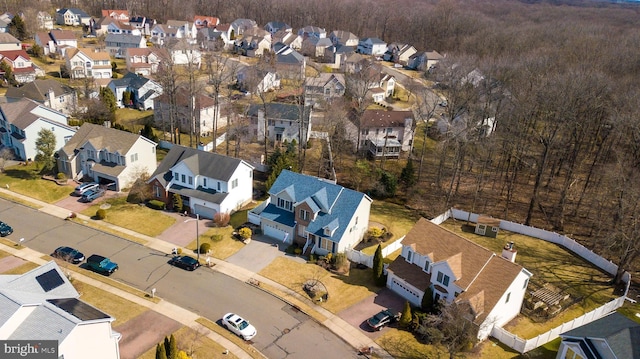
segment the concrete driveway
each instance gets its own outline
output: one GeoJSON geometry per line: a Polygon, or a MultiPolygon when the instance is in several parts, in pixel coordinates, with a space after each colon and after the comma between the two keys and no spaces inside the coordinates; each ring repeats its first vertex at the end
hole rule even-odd
{"type": "Polygon", "coordinates": [[[298,256],[291,256],[284,251],[289,244],[284,244],[280,241],[263,235],[254,235],[251,241],[242,249],[226,259],[227,262],[240,266],[253,272],[257,273],[270,264],[273,260],[279,256],[287,256],[293,260],[304,264],[306,260],[298,256]]]}
{"type": "Polygon", "coordinates": [[[175,212],[166,211],[162,213],[176,218],[176,222],[155,238],[157,238],[167,242],[172,243],[179,247],[184,247],[196,239],[196,231],[201,235],[207,231],[213,223],[211,219],[206,219],[202,218],[198,220],[192,216],[191,217],[175,212]],[[196,220],[197,222],[197,230],[196,229],[196,220]]]}
{"type": "Polygon", "coordinates": [[[120,325],[113,329],[121,334],[122,338],[119,343],[120,357],[123,359],[133,359],[137,358],[151,348],[182,327],[182,324],[170,318],[152,310],[148,310],[120,325]]]}
{"type": "Polygon", "coordinates": [[[376,294],[372,295],[344,310],[338,313],[339,316],[354,327],[359,329],[366,335],[374,340],[384,333],[388,329],[384,328],[380,331],[372,331],[366,323],[367,319],[384,309],[388,308],[395,312],[401,312],[404,306],[406,300],[393,292],[388,288],[384,288],[376,294]]]}
{"type": "MultiPolygon", "coordinates": [[[[104,196],[93,201],[94,202],[86,203],[80,201],[80,197],[71,196],[71,195],[53,204],[59,207],[64,208],[72,212],[78,213],[84,210],[97,203],[101,203],[110,198],[126,195],[125,193],[120,193],[113,191],[107,190],[104,196]]],[[[69,186],[69,193],[72,193],[75,187],[69,186]]]]}

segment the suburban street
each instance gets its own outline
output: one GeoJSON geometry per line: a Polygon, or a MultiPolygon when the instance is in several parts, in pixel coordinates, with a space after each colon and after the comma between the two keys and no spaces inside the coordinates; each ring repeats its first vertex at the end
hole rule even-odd
{"type": "Polygon", "coordinates": [[[0,219],[14,227],[14,233],[8,238],[15,242],[24,237],[23,245],[48,255],[59,246],[66,245],[82,251],[86,257],[95,253],[108,257],[119,264],[120,269],[112,275],[113,279],[147,292],[155,287],[157,296],[220,324],[220,319],[226,312],[236,312],[249,320],[258,329],[258,334],[254,339],[254,346],[269,358],[301,357],[310,358],[344,358],[357,357],[355,351],[339,337],[304,314],[277,298],[261,290],[208,268],[200,268],[191,273],[168,265],[169,256],[136,243],[75,223],[57,218],[0,198],[0,219]]]}

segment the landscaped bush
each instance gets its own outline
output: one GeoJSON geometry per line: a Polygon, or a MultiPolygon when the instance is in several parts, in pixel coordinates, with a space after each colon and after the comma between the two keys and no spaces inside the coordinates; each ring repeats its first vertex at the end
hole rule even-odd
{"type": "Polygon", "coordinates": [[[58,174],[57,172],[57,179],[61,180],[66,179],[66,175],[63,173],[59,172],[58,174]]]}
{"type": "Polygon", "coordinates": [[[182,212],[183,208],[183,203],[182,199],[180,195],[176,193],[174,193],[172,198],[173,210],[176,212],[182,212]]]}
{"type": "Polygon", "coordinates": [[[95,216],[97,219],[102,220],[106,218],[106,211],[103,209],[98,209],[95,216]]]}
{"type": "Polygon", "coordinates": [[[229,224],[231,216],[227,213],[220,213],[220,212],[215,214],[213,220],[215,224],[219,227],[225,227],[229,224]]]}
{"type": "Polygon", "coordinates": [[[202,243],[200,246],[199,253],[206,253],[210,250],[211,246],[211,244],[209,243],[202,243]]]}
{"type": "Polygon", "coordinates": [[[164,210],[165,208],[165,203],[161,201],[157,200],[150,200],[149,202],[148,200],[147,206],[153,209],[160,210],[164,210]]]}
{"type": "Polygon", "coordinates": [[[371,238],[379,238],[384,234],[384,230],[380,228],[376,227],[374,227],[370,229],[369,228],[368,235],[371,238]]]}
{"type": "Polygon", "coordinates": [[[215,234],[211,236],[211,240],[215,242],[219,242],[222,241],[223,237],[223,235],[219,234],[215,234]]]}
{"type": "Polygon", "coordinates": [[[242,239],[246,239],[251,238],[252,234],[252,233],[251,229],[247,227],[242,227],[238,232],[242,239]]]}
{"type": "Polygon", "coordinates": [[[301,255],[302,251],[302,250],[303,249],[298,247],[294,249],[294,254],[299,255],[301,255]]]}

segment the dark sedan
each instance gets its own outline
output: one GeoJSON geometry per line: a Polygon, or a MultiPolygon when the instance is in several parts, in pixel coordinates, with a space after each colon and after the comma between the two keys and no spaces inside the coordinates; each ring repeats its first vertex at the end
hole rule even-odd
{"type": "Polygon", "coordinates": [[[381,330],[385,326],[395,322],[400,318],[399,314],[394,314],[390,309],[385,309],[376,314],[367,320],[367,324],[374,330],[381,330]]]}
{"type": "Polygon", "coordinates": [[[187,270],[192,271],[199,267],[201,265],[200,264],[195,258],[187,256],[174,256],[169,262],[169,264],[187,270]]]}
{"type": "Polygon", "coordinates": [[[68,262],[75,264],[81,263],[85,259],[84,254],[73,248],[65,246],[61,246],[56,249],[51,255],[52,257],[61,259],[68,262]]]}
{"type": "Polygon", "coordinates": [[[7,224],[3,222],[0,221],[0,236],[3,237],[7,236],[13,233],[13,228],[7,224]]]}

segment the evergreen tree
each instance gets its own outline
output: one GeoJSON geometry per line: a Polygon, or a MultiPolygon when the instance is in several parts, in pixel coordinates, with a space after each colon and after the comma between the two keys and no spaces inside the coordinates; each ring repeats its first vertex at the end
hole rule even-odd
{"type": "Polygon", "coordinates": [[[4,61],[0,61],[0,71],[4,72],[4,78],[9,84],[13,86],[17,86],[18,84],[15,78],[12,67],[8,63],[4,61]]]}
{"type": "Polygon", "coordinates": [[[396,176],[392,173],[386,171],[382,171],[380,175],[380,182],[383,186],[384,187],[385,195],[388,197],[394,196],[397,190],[397,180],[396,176]]]}
{"type": "Polygon", "coordinates": [[[385,285],[384,270],[384,265],[381,245],[379,244],[376,250],[373,260],[373,278],[376,285],[381,287],[385,285]]]}
{"type": "Polygon", "coordinates": [[[175,193],[173,194],[172,203],[174,211],[178,212],[182,212],[183,210],[183,202],[181,196],[177,193],[175,193]]]}
{"type": "Polygon", "coordinates": [[[21,16],[17,15],[15,16],[14,16],[9,25],[8,28],[9,33],[15,37],[19,40],[25,40],[27,37],[27,32],[25,24],[21,16]]]}
{"type": "Polygon", "coordinates": [[[51,170],[54,166],[54,158],[53,156],[56,149],[56,138],[54,134],[50,129],[43,128],[38,132],[38,136],[35,143],[36,147],[36,152],[35,161],[42,166],[43,173],[51,170]]]}
{"type": "Polygon", "coordinates": [[[424,294],[421,303],[421,309],[425,312],[430,313],[434,313],[434,309],[433,291],[431,287],[429,285],[424,292],[424,294]]]}
{"type": "Polygon", "coordinates": [[[270,188],[273,184],[279,175],[282,170],[287,169],[296,172],[298,171],[297,161],[296,159],[295,142],[291,142],[293,143],[287,145],[287,149],[284,153],[278,149],[269,157],[270,174],[265,184],[266,188],[270,188]]]}
{"type": "Polygon", "coordinates": [[[115,114],[116,110],[117,110],[116,99],[114,94],[112,90],[107,87],[105,87],[100,89],[100,93],[99,95],[102,102],[108,109],[112,114],[115,114]]]}
{"type": "Polygon", "coordinates": [[[411,158],[409,158],[405,166],[402,170],[400,177],[400,182],[405,185],[405,189],[409,189],[415,185],[416,183],[416,172],[411,158]]]}
{"type": "Polygon", "coordinates": [[[411,325],[412,321],[412,316],[411,307],[408,301],[406,301],[406,302],[399,321],[399,326],[403,328],[407,328],[411,325]]]}
{"type": "Polygon", "coordinates": [[[132,99],[132,93],[129,91],[124,91],[122,97],[122,105],[126,107],[131,105],[132,99]]]}
{"type": "Polygon", "coordinates": [[[148,123],[144,125],[144,126],[140,133],[142,136],[152,141],[157,142],[158,142],[158,137],[153,131],[153,127],[148,123]]]}
{"type": "Polygon", "coordinates": [[[171,334],[169,341],[169,345],[166,350],[168,359],[177,359],[178,355],[178,352],[176,340],[173,334],[171,334]]]}
{"type": "Polygon", "coordinates": [[[169,359],[170,343],[170,338],[165,336],[163,345],[165,354],[167,358],[168,359],[169,359]]]}
{"type": "Polygon", "coordinates": [[[163,342],[156,345],[156,353],[155,358],[158,359],[167,359],[166,351],[165,350],[163,342]]]}

